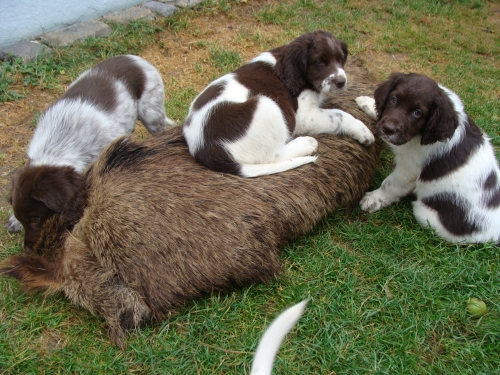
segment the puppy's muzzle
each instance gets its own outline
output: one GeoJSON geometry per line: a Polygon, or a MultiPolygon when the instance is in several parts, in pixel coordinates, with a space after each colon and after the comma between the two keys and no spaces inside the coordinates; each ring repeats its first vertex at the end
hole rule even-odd
{"type": "Polygon", "coordinates": [[[327,85],[330,87],[329,90],[331,92],[339,90],[344,89],[346,85],[346,78],[342,75],[341,75],[336,74],[329,77],[327,85]]]}
{"type": "Polygon", "coordinates": [[[389,137],[394,135],[399,132],[399,128],[396,122],[391,120],[381,120],[381,121],[378,126],[378,129],[381,134],[386,136],[389,137]]]}

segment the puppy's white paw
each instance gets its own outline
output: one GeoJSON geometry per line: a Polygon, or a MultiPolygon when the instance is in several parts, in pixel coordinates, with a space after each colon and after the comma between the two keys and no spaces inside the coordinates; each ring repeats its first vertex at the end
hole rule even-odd
{"type": "Polygon", "coordinates": [[[308,156],[312,155],[316,153],[318,148],[318,143],[316,139],[312,137],[308,136],[302,136],[296,138],[293,140],[294,144],[294,149],[296,150],[295,157],[304,156],[308,156]]]}
{"type": "Polygon", "coordinates": [[[371,213],[375,212],[388,205],[384,195],[379,189],[371,192],[367,192],[361,200],[360,202],[361,208],[363,211],[371,213]]]}
{"type": "Polygon", "coordinates": [[[355,100],[358,106],[369,116],[373,119],[377,119],[377,115],[375,107],[375,102],[374,98],[367,96],[360,96],[355,99],[355,100]]]}
{"type": "Polygon", "coordinates": [[[375,140],[375,138],[373,134],[361,121],[357,120],[354,120],[357,122],[354,128],[353,134],[352,137],[357,140],[360,144],[364,145],[368,145],[372,144],[375,140]]]}
{"type": "Polygon", "coordinates": [[[293,139],[285,145],[280,153],[276,155],[276,161],[280,161],[289,160],[296,158],[304,157],[308,157],[316,153],[318,148],[318,143],[316,139],[312,137],[308,136],[300,136],[293,139]]]}
{"type": "Polygon", "coordinates": [[[6,229],[11,233],[13,233],[21,231],[23,228],[22,224],[18,221],[14,215],[13,213],[8,219],[7,223],[5,226],[6,229]]]}

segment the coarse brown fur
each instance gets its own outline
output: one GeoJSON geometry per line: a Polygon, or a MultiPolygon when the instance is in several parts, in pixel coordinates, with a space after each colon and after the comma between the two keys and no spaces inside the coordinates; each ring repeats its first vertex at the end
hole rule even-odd
{"type": "MultiPolygon", "coordinates": [[[[126,330],[146,321],[163,319],[189,301],[214,291],[226,290],[272,279],[280,272],[280,249],[288,242],[308,232],[326,215],[336,209],[355,205],[369,186],[375,169],[379,148],[377,143],[367,148],[348,137],[318,135],[320,157],[317,163],[283,173],[254,179],[248,179],[212,171],[195,162],[189,153],[180,128],[176,128],[140,143],[123,138],[108,147],[86,173],[88,188],[88,204],[83,216],[71,233],[46,241],[48,236],[65,231],[52,219],[32,255],[12,256],[1,267],[1,273],[20,279],[26,289],[35,290],[47,288],[49,292],[61,291],[74,303],[102,316],[108,324],[112,341],[121,346],[125,344],[126,330]]],[[[354,84],[343,99],[335,98],[337,105],[372,124],[367,116],[352,104],[357,96],[371,92],[372,87],[358,88],[354,84]]]]}

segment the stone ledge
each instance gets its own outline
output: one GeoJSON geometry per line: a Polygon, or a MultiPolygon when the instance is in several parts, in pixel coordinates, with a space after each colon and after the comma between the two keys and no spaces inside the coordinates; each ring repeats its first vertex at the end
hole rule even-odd
{"type": "Polygon", "coordinates": [[[205,0],[178,0],[175,5],[182,8],[189,7],[193,7],[203,2],[205,0]]]}
{"type": "Polygon", "coordinates": [[[103,37],[111,35],[111,28],[105,23],[98,21],[86,21],[78,23],[72,25],[46,34],[41,37],[41,42],[49,46],[54,47],[56,46],[61,47],[70,45],[76,42],[82,41],[90,37],[103,37]]]}
{"type": "Polygon", "coordinates": [[[147,21],[153,20],[156,18],[154,13],[150,10],[143,7],[134,7],[115,12],[102,17],[103,20],[108,21],[124,24],[134,20],[149,20],[147,21]]]}
{"type": "MultiPolygon", "coordinates": [[[[111,28],[103,22],[94,20],[76,23],[64,28],[43,35],[39,38],[42,44],[32,41],[21,41],[0,49],[0,61],[11,59],[20,58],[25,62],[31,61],[43,53],[51,53],[51,49],[44,45],[63,47],[79,42],[91,37],[105,37],[111,35],[111,28]]],[[[146,2],[140,6],[132,7],[124,10],[112,13],[102,17],[102,20],[110,21],[120,23],[125,23],[135,20],[152,20],[156,18],[155,13],[164,16],[171,16],[180,8],[193,7],[203,2],[205,0],[159,0],[146,2]]]]}
{"type": "Polygon", "coordinates": [[[175,6],[170,4],[157,1],[149,1],[151,2],[147,2],[142,5],[143,7],[148,9],[163,16],[170,16],[174,14],[177,10],[175,6]]]}
{"type": "Polygon", "coordinates": [[[21,41],[0,49],[0,60],[4,61],[7,60],[13,60],[19,57],[23,62],[27,62],[33,60],[40,55],[49,54],[53,51],[50,48],[40,43],[31,41],[21,41]]]}

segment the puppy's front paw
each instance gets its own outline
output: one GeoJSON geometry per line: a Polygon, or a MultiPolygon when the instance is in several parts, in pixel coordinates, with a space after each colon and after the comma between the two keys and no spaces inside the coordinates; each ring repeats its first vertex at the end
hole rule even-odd
{"type": "Polygon", "coordinates": [[[361,208],[363,211],[371,213],[375,212],[388,205],[388,204],[384,198],[383,192],[382,194],[379,189],[371,192],[367,192],[360,202],[361,208]]]}
{"type": "Polygon", "coordinates": [[[368,145],[372,144],[375,140],[375,138],[373,134],[362,122],[358,120],[359,122],[359,131],[355,134],[354,138],[359,141],[362,145],[368,145]]]}
{"type": "Polygon", "coordinates": [[[373,119],[377,119],[377,114],[375,108],[375,102],[374,98],[367,96],[360,96],[355,99],[355,100],[358,106],[369,116],[373,119]]]}

